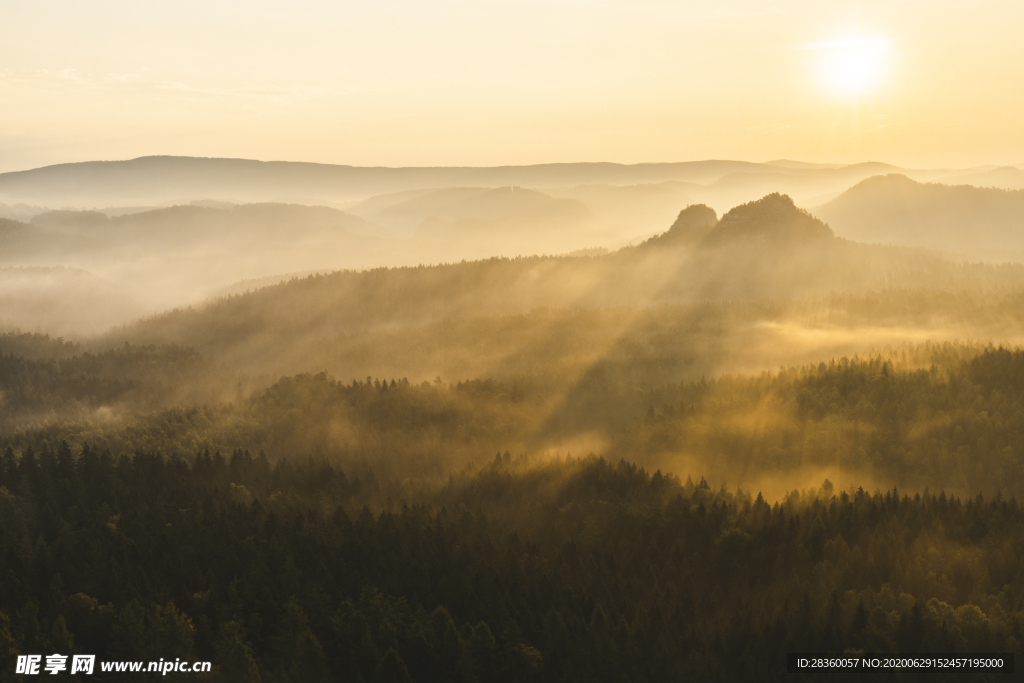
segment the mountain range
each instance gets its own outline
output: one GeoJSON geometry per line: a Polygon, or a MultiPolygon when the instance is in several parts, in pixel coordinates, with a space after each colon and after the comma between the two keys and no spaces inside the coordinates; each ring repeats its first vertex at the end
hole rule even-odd
{"type": "Polygon", "coordinates": [[[183,343],[244,372],[278,374],[321,368],[343,375],[364,366],[390,373],[432,372],[463,375],[472,357],[476,376],[498,367],[519,367],[511,359],[528,357],[532,337],[539,347],[584,344],[573,364],[598,354],[631,328],[640,311],[667,306],[727,308],[742,302],[781,301],[891,289],[932,290],[954,286],[967,292],[1024,286],[1024,265],[1002,270],[980,264],[966,267],[936,253],[898,247],[870,246],[836,237],[828,226],[783,195],[773,194],[730,210],[719,219],[713,209],[699,204],[684,209],[667,232],[634,246],[597,256],[496,258],[443,265],[376,269],[307,276],[217,300],[202,306],[174,310],[110,332],[100,344],[183,343]],[[566,328],[571,311],[615,311],[610,322],[566,328]],[[549,335],[567,337],[556,345],[549,335]]]}
{"type": "MultiPolygon", "coordinates": [[[[765,297],[818,288],[835,279],[817,268],[834,257],[810,258],[807,246],[832,234],[853,241],[936,249],[995,261],[1022,260],[1022,191],[922,182],[925,178],[1011,179],[1021,170],[1010,167],[965,172],[907,171],[885,164],[812,164],[783,160],[764,163],[713,161],[672,164],[565,164],[491,168],[385,169],[235,160],[153,157],[129,161],[69,164],[0,176],[0,250],[0,267],[60,268],[86,273],[127,294],[122,303],[97,316],[65,315],[61,332],[98,333],[111,324],[256,286],[276,283],[292,275],[560,254],[596,256],[611,251],[602,268],[554,258],[546,268],[565,280],[549,282],[553,293],[523,298],[537,307],[600,300],[631,305],[636,301],[747,298],[760,281],[765,297]],[[719,263],[722,278],[711,274],[723,251],[715,240],[731,241],[735,230],[765,248],[764,258],[719,263]],[[631,244],[659,262],[646,280],[625,272],[618,288],[607,264],[623,262],[631,244]],[[774,220],[770,214],[743,217],[744,212],[777,210],[790,218],[787,230],[770,237],[756,233],[774,220]],[[806,258],[802,266],[768,272],[771,254],[785,264],[806,258]],[[704,263],[677,264],[679,253],[703,252],[704,263]],[[264,200],[302,192],[308,199],[290,203],[264,200]],[[820,199],[808,214],[797,209],[820,199]],[[239,196],[262,200],[238,204],[239,196]]],[[[0,324],[36,328],[54,317],[32,315],[52,308],[31,303],[27,288],[0,283],[8,312],[0,324]]],[[[878,268],[862,255],[863,270],[835,265],[857,284],[871,280],[878,268]]],[[[45,288],[56,301],[63,286],[74,288],[73,278],[45,276],[45,288]]],[[[860,247],[847,245],[827,250],[846,259],[860,247]]],[[[525,310],[497,301],[494,310],[525,310]]]]}
{"type": "Polygon", "coordinates": [[[640,164],[576,163],[491,167],[360,167],[280,161],[154,156],[122,161],[96,161],[57,165],[0,174],[0,202],[52,206],[96,207],[176,203],[205,199],[239,202],[342,203],[364,200],[376,195],[430,189],[517,186],[543,190],[588,185],[618,186],[655,184],[673,181],[708,186],[709,197],[694,196],[724,209],[773,191],[787,192],[798,199],[841,190],[871,175],[900,171],[925,180],[951,175],[949,170],[907,170],[874,161],[840,166],[804,164],[783,161],[764,163],[724,160],[640,164]]]}
{"type": "Polygon", "coordinates": [[[889,174],[864,180],[831,201],[814,209],[814,213],[827,222],[839,235],[860,241],[928,247],[997,260],[1019,260],[1024,253],[1024,191],[972,186],[917,182],[901,174],[889,174]]]}

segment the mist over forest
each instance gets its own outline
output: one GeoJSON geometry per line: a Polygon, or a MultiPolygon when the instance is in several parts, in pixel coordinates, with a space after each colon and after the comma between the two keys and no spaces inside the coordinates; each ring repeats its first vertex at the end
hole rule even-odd
{"type": "Polygon", "coordinates": [[[130,161],[71,164],[0,174],[0,295],[10,302],[0,313],[0,326],[84,337],[180,306],[198,306],[217,297],[316,273],[546,255],[594,255],[634,246],[668,230],[684,207],[705,204],[722,216],[735,207],[780,192],[830,225],[836,236],[870,244],[920,247],[944,252],[951,261],[965,257],[986,262],[1020,261],[1015,241],[1022,228],[1022,206],[1012,166],[992,169],[903,169],[880,163],[833,165],[778,161],[763,163],[712,161],[669,164],[565,164],[488,168],[364,168],[310,164],[174,157],[146,157],[130,161]],[[82,307],[77,292],[83,287],[110,295],[89,295],[97,303],[82,307]]]}
{"type": "Polygon", "coordinates": [[[907,169],[874,162],[849,165],[722,161],[629,165],[590,163],[484,168],[370,168],[230,159],[147,157],[129,161],[74,163],[0,175],[0,578],[0,667],[24,652],[100,653],[103,658],[210,660],[220,681],[420,681],[783,680],[785,652],[1015,652],[1024,637],[1024,278],[1024,171],[1015,167],[907,169]]]}

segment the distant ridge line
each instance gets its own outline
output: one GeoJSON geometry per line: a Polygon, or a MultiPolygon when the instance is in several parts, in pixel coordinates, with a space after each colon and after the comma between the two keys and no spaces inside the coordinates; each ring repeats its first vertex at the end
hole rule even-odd
{"type": "MultiPolygon", "coordinates": [[[[510,169],[557,168],[587,166],[631,168],[697,165],[706,164],[733,164],[760,167],[774,164],[728,159],[712,159],[681,161],[625,163],[606,161],[546,162],[530,164],[469,165],[403,166],[370,165],[364,166],[348,164],[270,159],[266,160],[237,157],[216,157],[173,155],[146,155],[127,159],[101,159],[53,164],[14,171],[0,172],[0,177],[61,168],[78,167],[90,165],[108,165],[136,163],[157,160],[215,162],[226,162],[267,165],[289,165],[314,167],[370,170],[392,170],[396,171],[413,170],[487,170],[510,169]]],[[[814,165],[812,166],[842,168],[843,164],[833,165],[814,165]]]]}
{"type": "Polygon", "coordinates": [[[479,186],[494,187],[511,185],[546,189],[589,183],[638,184],[680,180],[708,182],[732,172],[773,168],[752,162],[720,160],[663,163],[619,164],[611,162],[582,162],[490,167],[365,167],[289,161],[269,161],[207,157],[149,156],[126,160],[74,162],[0,174],[0,201],[55,201],[67,203],[85,201],[92,205],[112,201],[120,203],[156,203],[183,196],[200,196],[247,202],[256,197],[280,201],[292,198],[346,200],[405,190],[479,186]]]}

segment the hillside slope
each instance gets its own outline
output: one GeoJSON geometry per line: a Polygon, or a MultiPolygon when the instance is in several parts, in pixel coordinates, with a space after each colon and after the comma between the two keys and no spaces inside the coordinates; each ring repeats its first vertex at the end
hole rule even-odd
{"type": "Polygon", "coordinates": [[[955,186],[932,183],[920,183],[898,174],[873,177],[858,184],[837,198],[814,210],[838,235],[861,241],[928,247],[963,252],[978,256],[1018,257],[1024,249],[1024,192],[962,185],[955,186]]]}
{"type": "MultiPolygon", "coordinates": [[[[206,306],[172,311],[109,333],[108,343],[174,343],[191,345],[221,361],[251,372],[286,373],[326,369],[341,374],[371,367],[392,372],[479,376],[500,368],[502,373],[528,371],[562,358],[575,367],[598,362],[631,337],[647,308],[672,307],[669,323],[657,318],[643,335],[684,335],[688,345],[680,348],[682,366],[693,366],[690,342],[699,337],[705,360],[719,357],[714,345],[751,345],[740,354],[753,358],[766,338],[759,330],[750,342],[739,306],[843,293],[851,296],[886,289],[969,292],[1002,297],[1024,286],[1024,267],[964,266],[930,253],[900,248],[861,245],[833,237],[826,226],[782,196],[772,195],[727,212],[718,222],[709,207],[688,207],[667,234],[604,256],[500,258],[427,267],[386,268],[312,276],[212,302],[206,306]],[[707,321],[706,335],[691,327],[699,320],[707,321]]],[[[923,325],[942,298],[928,295],[915,305],[923,325]]],[[[891,302],[880,307],[892,312],[891,302]]]]}

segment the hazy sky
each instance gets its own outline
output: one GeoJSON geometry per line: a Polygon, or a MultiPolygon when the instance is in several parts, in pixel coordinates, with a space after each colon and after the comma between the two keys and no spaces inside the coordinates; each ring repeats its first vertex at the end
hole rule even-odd
{"type": "Polygon", "coordinates": [[[852,2],[809,0],[353,0],[274,2],[259,0],[0,0],[0,172],[62,162],[164,154],[298,160],[365,165],[486,165],[593,160],[627,162],[730,158],[763,161],[781,157],[823,162],[881,160],[908,166],[959,166],[1024,163],[1024,3],[1019,0],[895,0],[852,2]]]}

